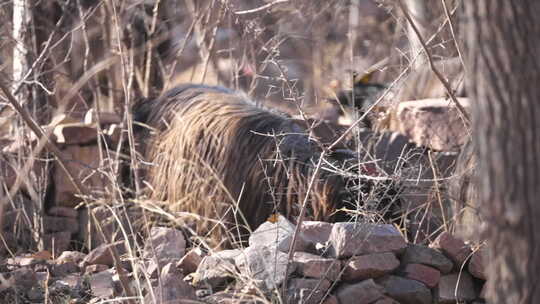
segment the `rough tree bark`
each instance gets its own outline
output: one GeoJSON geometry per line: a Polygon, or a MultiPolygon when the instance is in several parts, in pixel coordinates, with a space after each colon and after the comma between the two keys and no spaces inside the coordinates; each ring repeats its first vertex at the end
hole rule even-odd
{"type": "Polygon", "coordinates": [[[466,33],[470,76],[469,91],[474,102],[472,107],[478,160],[479,192],[482,209],[488,222],[487,235],[492,256],[488,270],[488,293],[491,303],[538,303],[540,296],[540,188],[540,60],[540,0],[509,1],[505,0],[475,0],[465,1],[466,33]]]}

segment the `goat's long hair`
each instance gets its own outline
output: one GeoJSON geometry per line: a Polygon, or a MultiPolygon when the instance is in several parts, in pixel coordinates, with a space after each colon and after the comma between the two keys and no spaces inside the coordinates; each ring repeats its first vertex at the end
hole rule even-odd
{"type": "Polygon", "coordinates": [[[160,98],[139,103],[134,110],[136,120],[149,126],[142,131],[137,132],[139,141],[142,145],[140,150],[147,162],[151,164],[144,175],[151,188],[151,199],[165,202],[168,210],[188,212],[199,217],[195,224],[199,235],[207,235],[214,241],[227,240],[226,247],[237,240],[245,240],[245,235],[251,230],[255,229],[271,215],[278,212],[293,220],[298,216],[302,202],[308,196],[307,218],[314,220],[332,221],[336,210],[340,208],[346,192],[345,182],[342,176],[323,170],[314,177],[315,165],[321,154],[321,148],[306,132],[306,128],[283,114],[275,113],[256,105],[244,96],[224,88],[199,85],[183,85],[168,92],[160,98]],[[315,178],[314,188],[307,194],[307,190],[310,179],[315,178]]]}

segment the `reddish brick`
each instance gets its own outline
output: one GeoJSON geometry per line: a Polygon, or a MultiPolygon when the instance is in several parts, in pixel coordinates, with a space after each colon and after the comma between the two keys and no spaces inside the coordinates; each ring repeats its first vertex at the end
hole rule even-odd
{"type": "Polygon", "coordinates": [[[318,243],[323,244],[327,242],[333,228],[333,224],[325,222],[313,221],[303,221],[301,230],[304,236],[309,242],[314,244],[318,243]]]}
{"type": "Polygon", "coordinates": [[[434,288],[438,283],[441,275],[439,270],[425,265],[419,264],[407,264],[404,271],[405,273],[405,277],[419,281],[423,283],[430,288],[434,288]]]}
{"type": "Polygon", "coordinates": [[[341,263],[339,260],[323,258],[317,255],[310,254],[305,252],[295,252],[294,255],[294,264],[296,265],[296,269],[297,273],[305,277],[312,278],[325,278],[331,281],[337,280],[341,270],[341,263]]]}
{"type": "Polygon", "coordinates": [[[313,304],[317,304],[321,303],[327,291],[331,287],[331,282],[327,280],[322,279],[294,278],[289,281],[287,286],[288,290],[287,295],[288,300],[287,303],[298,303],[313,304]]]}
{"type": "Polygon", "coordinates": [[[371,278],[376,278],[392,272],[400,265],[400,263],[393,253],[387,252],[388,253],[371,254],[353,257],[345,264],[344,271],[342,278],[345,281],[359,281],[371,278]]]}
{"type": "Polygon", "coordinates": [[[431,248],[421,245],[413,244],[409,244],[405,252],[400,259],[403,264],[422,264],[436,268],[444,274],[450,273],[454,266],[451,260],[447,258],[444,254],[435,249],[431,248]]]}
{"type": "Polygon", "coordinates": [[[395,227],[389,224],[347,223],[334,223],[330,238],[329,256],[337,258],[345,258],[357,255],[369,254],[387,252],[402,252],[407,246],[405,240],[399,230],[395,227]]]}
{"type": "Polygon", "coordinates": [[[455,237],[447,232],[442,232],[437,238],[431,245],[431,247],[440,249],[447,256],[455,262],[457,267],[461,267],[465,261],[470,257],[471,251],[470,247],[461,240],[455,237]]]}
{"type": "MultiPolygon", "coordinates": [[[[419,145],[424,146],[441,151],[450,151],[459,149],[465,143],[468,133],[468,129],[456,107],[444,98],[433,98],[419,100],[400,102],[396,110],[397,122],[397,127],[399,132],[411,138],[412,141],[419,145]]],[[[459,98],[460,104],[467,108],[471,108],[467,98],[459,98]]]]}
{"type": "Polygon", "coordinates": [[[481,250],[476,251],[471,258],[468,267],[469,272],[475,277],[479,279],[486,280],[486,274],[485,269],[486,271],[485,265],[487,250],[483,249],[479,249],[481,250]]]}

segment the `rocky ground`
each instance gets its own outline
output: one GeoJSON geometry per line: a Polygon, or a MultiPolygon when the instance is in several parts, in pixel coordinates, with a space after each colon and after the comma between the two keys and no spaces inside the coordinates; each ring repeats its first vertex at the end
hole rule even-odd
{"type": "MultiPolygon", "coordinates": [[[[85,185],[93,191],[91,214],[85,209],[75,209],[80,202],[76,190],[66,175],[49,161],[36,161],[30,172],[30,176],[48,175],[51,187],[49,198],[56,206],[48,208],[46,214],[33,204],[31,183],[22,181],[21,189],[28,194],[5,210],[0,269],[0,303],[230,303],[483,303],[485,275],[485,250],[476,244],[465,243],[466,239],[451,233],[458,224],[478,227],[478,219],[470,215],[467,223],[459,223],[457,219],[463,214],[472,214],[464,209],[447,226],[435,225],[435,230],[428,230],[420,220],[415,236],[423,234],[424,238],[410,238],[411,231],[403,231],[390,224],[304,222],[297,234],[292,254],[290,250],[296,227],[281,217],[266,222],[253,233],[246,248],[213,252],[193,246],[182,231],[171,228],[154,226],[147,234],[128,233],[142,216],[124,211],[126,204],[112,205],[103,199],[105,193],[115,193],[113,178],[104,171],[91,169],[109,164],[99,162],[99,155],[116,148],[119,134],[119,119],[112,114],[100,113],[99,125],[95,113],[89,112],[83,120],[74,121],[64,117],[44,127],[69,159],[68,170],[83,179],[85,185]],[[29,239],[41,239],[41,244],[22,245],[29,239]],[[34,236],[38,226],[46,233],[40,238],[34,236]],[[98,129],[105,140],[97,144],[98,129]]],[[[440,219],[440,215],[455,208],[446,190],[446,180],[455,173],[453,167],[459,151],[470,135],[460,113],[447,99],[428,99],[400,103],[384,126],[388,128],[370,149],[381,168],[389,174],[396,174],[398,163],[400,177],[413,176],[417,178],[403,178],[403,199],[412,207],[429,206],[429,218],[440,219]],[[419,155],[417,147],[427,148],[432,152],[419,155]],[[416,156],[404,160],[404,151],[416,156]],[[414,162],[414,166],[403,167],[403,162],[414,162]]],[[[18,172],[8,165],[2,168],[4,181],[9,189],[17,183],[18,172]]],[[[17,154],[24,143],[13,141],[4,146],[1,156],[5,159],[17,154]]],[[[418,212],[418,219],[423,221],[425,212],[418,212]]],[[[468,109],[468,99],[459,100],[468,109]]],[[[373,131],[361,134],[373,137],[373,131]]]]}
{"type": "Polygon", "coordinates": [[[297,235],[293,254],[289,254],[295,230],[294,225],[281,217],[276,221],[263,223],[251,236],[247,248],[206,253],[199,248],[186,248],[186,242],[181,231],[171,228],[153,227],[138,256],[122,242],[101,245],[87,254],[75,251],[65,251],[55,258],[47,251],[5,259],[1,266],[3,278],[1,296],[8,303],[43,303],[46,297],[54,303],[100,303],[108,298],[120,302],[121,295],[130,294],[135,303],[172,303],[265,303],[269,302],[304,303],[401,303],[405,304],[430,303],[483,303],[485,275],[484,249],[473,248],[448,233],[443,233],[429,246],[408,243],[394,226],[386,224],[373,224],[304,222],[297,235]]]}

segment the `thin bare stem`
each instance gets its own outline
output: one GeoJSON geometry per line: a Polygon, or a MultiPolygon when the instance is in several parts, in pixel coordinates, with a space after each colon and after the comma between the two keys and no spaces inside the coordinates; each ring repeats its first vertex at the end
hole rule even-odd
{"type": "Polygon", "coordinates": [[[434,63],[432,56],[427,47],[426,43],[414,22],[407,9],[403,3],[402,0],[398,0],[400,7],[415,33],[423,49],[427,56],[430,67],[441,83],[445,88],[448,94],[455,105],[458,109],[467,124],[470,125],[470,118],[467,112],[457,99],[450,85],[444,78],[444,77],[437,68],[434,63]]]}
{"type": "Polygon", "coordinates": [[[326,155],[324,150],[320,156],[316,167],[311,178],[302,204],[293,236],[289,249],[288,256],[288,262],[286,266],[285,273],[285,277],[283,282],[281,294],[285,295],[287,284],[287,279],[290,262],[293,260],[295,250],[294,249],[305,215],[309,198],[309,194],[311,193],[314,183],[317,178],[323,162],[325,155],[326,155]]]}
{"type": "MultiPolygon", "coordinates": [[[[463,68],[465,70],[465,74],[467,74],[466,72],[467,68],[464,61],[458,41],[456,37],[451,13],[450,12],[447,5],[446,0],[441,0],[444,11],[447,19],[449,23],[449,27],[451,32],[452,38],[454,42],[457,52],[463,68]]],[[[459,3],[455,6],[459,5],[459,3]]]]}
{"type": "Polygon", "coordinates": [[[12,105],[15,110],[21,117],[25,123],[29,126],[32,131],[39,139],[46,138],[46,144],[53,154],[54,154],[58,161],[58,163],[62,169],[66,174],[78,193],[82,195],[88,194],[88,191],[84,185],[70,173],[66,166],[66,162],[63,157],[62,153],[50,139],[51,138],[46,137],[45,132],[41,128],[30,115],[27,110],[20,105],[4,83],[0,80],[0,88],[3,92],[7,98],[8,102],[12,105]]]}
{"type": "Polygon", "coordinates": [[[243,15],[255,13],[263,11],[269,9],[274,6],[280,4],[289,2],[291,0],[276,0],[276,1],[266,4],[257,8],[252,9],[248,10],[238,11],[234,12],[234,14],[239,15],[243,15]]]}
{"type": "MultiPolygon", "coordinates": [[[[151,87],[150,80],[152,67],[151,66],[153,57],[154,43],[153,39],[150,39],[147,43],[147,50],[145,67],[145,71],[144,79],[142,84],[143,90],[143,96],[147,97],[150,91],[150,85],[151,87]]],[[[154,5],[153,12],[153,16],[151,25],[149,33],[148,33],[150,37],[154,37],[153,36],[156,30],[159,13],[159,6],[161,1],[157,0],[154,5]]]]}

